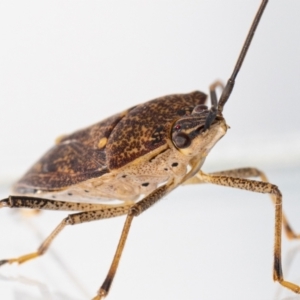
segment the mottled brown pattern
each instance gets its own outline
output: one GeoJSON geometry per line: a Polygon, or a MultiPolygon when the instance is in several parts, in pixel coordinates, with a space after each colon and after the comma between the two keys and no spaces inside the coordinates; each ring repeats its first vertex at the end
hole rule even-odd
{"type": "Polygon", "coordinates": [[[264,181],[268,181],[266,177],[263,172],[262,172],[256,168],[251,168],[247,167],[249,168],[242,168],[230,170],[228,170],[217,172],[211,173],[208,175],[215,176],[220,176],[235,177],[242,178],[257,177],[261,177],[261,180],[264,181]]]}
{"type": "MultiPolygon", "coordinates": [[[[203,179],[203,182],[211,183],[223,186],[231,187],[250,191],[262,193],[267,193],[273,195],[277,197],[277,200],[275,204],[277,205],[281,204],[281,197],[282,197],[281,193],[276,185],[266,182],[247,179],[234,177],[224,176],[217,176],[213,175],[213,176],[205,174],[201,172],[201,179],[203,179]]],[[[228,171],[224,171],[224,173],[228,173],[228,171]]],[[[217,172],[220,173],[222,172],[217,172]]]]}
{"type": "Polygon", "coordinates": [[[130,215],[137,217],[138,216],[143,212],[149,208],[164,197],[167,193],[170,190],[167,190],[171,187],[168,185],[164,185],[158,188],[146,197],[134,205],[130,210],[130,215]]]}
{"type": "Polygon", "coordinates": [[[57,145],[50,149],[17,183],[14,188],[14,192],[23,194],[32,193],[36,190],[56,190],[96,177],[100,176],[108,172],[106,161],[106,156],[105,147],[99,149],[98,145],[100,140],[104,138],[108,138],[111,132],[119,121],[129,112],[127,111],[115,115],[87,128],[77,131],[60,139],[57,145]]]}
{"type": "Polygon", "coordinates": [[[69,135],[64,136],[58,140],[57,144],[46,153],[19,181],[14,188],[14,192],[20,194],[33,194],[38,191],[56,191],[87,180],[93,178],[101,176],[113,169],[119,168],[144,155],[166,143],[170,127],[176,119],[182,116],[190,114],[196,105],[205,103],[206,95],[200,92],[192,92],[194,93],[167,96],[150,101],[113,116],[87,128],[75,132],[69,135]]]}
{"type": "Polygon", "coordinates": [[[76,214],[72,214],[68,216],[68,223],[73,225],[76,224],[97,220],[111,218],[127,214],[131,206],[127,205],[123,205],[125,206],[113,207],[107,207],[107,208],[90,211],[77,213],[76,214]]]}
{"type": "Polygon", "coordinates": [[[68,141],[75,140],[87,147],[93,149],[98,149],[98,145],[100,140],[105,137],[108,139],[111,133],[115,127],[120,121],[125,116],[136,107],[133,107],[125,111],[114,115],[93,125],[81,130],[79,130],[69,135],[63,137],[59,142],[62,143],[68,141]]]}
{"type": "Polygon", "coordinates": [[[18,208],[26,208],[48,210],[73,211],[88,211],[100,209],[106,209],[108,206],[101,204],[95,204],[80,202],[68,202],[64,201],[52,200],[42,198],[23,196],[9,196],[9,198],[5,199],[0,202],[1,203],[5,201],[7,207],[13,208],[17,207],[18,208]]]}
{"type": "Polygon", "coordinates": [[[201,92],[197,91],[187,94],[180,94],[170,95],[152,100],[137,106],[128,113],[116,126],[111,134],[107,144],[106,149],[108,167],[110,170],[119,168],[166,143],[172,124],[180,117],[191,114],[194,107],[199,104],[204,104],[207,96],[201,92]]]}

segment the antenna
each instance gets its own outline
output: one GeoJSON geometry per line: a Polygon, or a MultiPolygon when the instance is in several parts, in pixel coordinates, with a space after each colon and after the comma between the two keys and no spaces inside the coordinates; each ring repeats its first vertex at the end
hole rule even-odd
{"type": "Polygon", "coordinates": [[[234,86],[237,75],[243,63],[245,57],[250,46],[253,37],[260,20],[263,13],[268,2],[268,0],[263,0],[257,12],[250,29],[241,51],[238,59],[234,68],[233,72],[231,76],[228,80],[226,85],[220,97],[219,103],[218,106],[218,112],[222,112],[225,104],[230,96],[234,86]]]}

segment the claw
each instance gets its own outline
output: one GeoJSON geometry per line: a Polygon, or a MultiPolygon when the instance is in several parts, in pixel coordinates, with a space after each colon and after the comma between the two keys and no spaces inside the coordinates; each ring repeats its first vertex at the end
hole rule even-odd
{"type": "Polygon", "coordinates": [[[98,295],[95,297],[91,299],[94,300],[100,300],[105,299],[101,297],[103,296],[98,295]]]}
{"type": "Polygon", "coordinates": [[[0,260],[0,267],[5,264],[9,262],[9,260],[5,259],[4,260],[0,260]]]}
{"type": "Polygon", "coordinates": [[[98,293],[97,296],[92,299],[93,300],[104,300],[105,296],[106,298],[107,293],[108,292],[101,289],[98,293]]]}
{"type": "Polygon", "coordinates": [[[21,256],[17,258],[13,258],[9,259],[0,260],[0,267],[5,264],[8,263],[10,264],[15,263],[21,264],[27,261],[35,258],[39,256],[40,254],[38,252],[35,252],[21,256]]]}
{"type": "Polygon", "coordinates": [[[7,198],[0,201],[0,209],[4,207],[9,207],[9,199],[7,198]]]}

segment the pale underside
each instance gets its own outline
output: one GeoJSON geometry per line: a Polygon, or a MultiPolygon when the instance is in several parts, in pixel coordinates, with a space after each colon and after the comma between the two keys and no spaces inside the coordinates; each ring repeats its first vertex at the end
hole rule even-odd
{"type": "Polygon", "coordinates": [[[142,159],[138,159],[120,169],[114,170],[101,176],[87,180],[58,191],[43,191],[39,190],[32,194],[25,194],[41,198],[54,199],[65,201],[97,203],[112,203],[116,201],[127,202],[135,202],[144,196],[149,194],[159,186],[171,179],[180,181],[186,174],[189,168],[187,167],[191,158],[182,154],[172,146],[172,149],[165,145],[146,155],[142,159]]]}

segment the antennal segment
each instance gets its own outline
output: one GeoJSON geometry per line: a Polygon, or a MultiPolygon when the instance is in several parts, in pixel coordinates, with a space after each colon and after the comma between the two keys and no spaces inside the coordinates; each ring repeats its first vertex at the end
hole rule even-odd
{"type": "Polygon", "coordinates": [[[248,50],[255,32],[260,20],[263,13],[268,2],[268,0],[263,0],[257,12],[250,29],[241,51],[238,59],[236,63],[235,67],[231,76],[228,80],[224,90],[223,91],[220,98],[218,106],[218,111],[221,112],[223,111],[223,108],[228,99],[229,98],[234,86],[237,75],[241,67],[248,50]]]}

